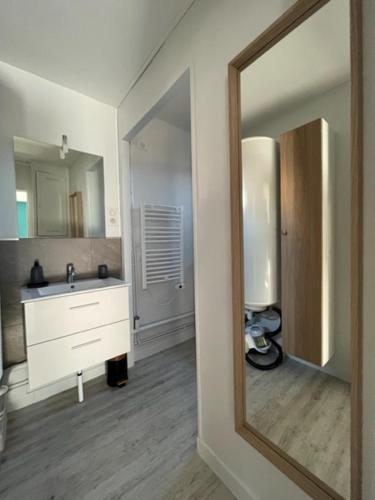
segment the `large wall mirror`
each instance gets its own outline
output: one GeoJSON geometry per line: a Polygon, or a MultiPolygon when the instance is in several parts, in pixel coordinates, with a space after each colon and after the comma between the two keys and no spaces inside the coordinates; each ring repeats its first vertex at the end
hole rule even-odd
{"type": "Polygon", "coordinates": [[[34,141],[26,138],[14,137],[14,157],[15,167],[18,234],[19,238],[44,238],[105,237],[104,181],[103,158],[95,155],[34,141]]]}
{"type": "Polygon", "coordinates": [[[233,287],[236,427],[238,432],[314,498],[361,499],[361,309],[360,299],[361,277],[361,140],[361,35],[360,2],[356,0],[300,0],[229,64],[229,78],[232,203],[233,287]]]}

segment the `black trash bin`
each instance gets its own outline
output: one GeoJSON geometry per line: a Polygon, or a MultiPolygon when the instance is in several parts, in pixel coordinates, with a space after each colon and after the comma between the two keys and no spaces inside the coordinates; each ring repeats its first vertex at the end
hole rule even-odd
{"type": "Polygon", "coordinates": [[[128,371],[127,354],[123,354],[115,357],[107,361],[107,384],[111,387],[122,387],[126,385],[128,381],[128,371]]]}

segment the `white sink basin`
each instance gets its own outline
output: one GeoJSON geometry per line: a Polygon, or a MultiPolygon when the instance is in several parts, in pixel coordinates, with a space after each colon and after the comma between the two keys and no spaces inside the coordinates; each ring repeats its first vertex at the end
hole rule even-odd
{"type": "Polygon", "coordinates": [[[49,285],[45,287],[37,288],[27,288],[25,287],[21,288],[21,302],[24,303],[32,301],[48,299],[48,297],[55,296],[62,296],[67,294],[82,293],[107,288],[130,286],[130,284],[116,278],[111,277],[103,279],[90,279],[78,280],[73,283],[60,282],[49,285]]]}
{"type": "Polygon", "coordinates": [[[37,288],[38,294],[43,297],[47,296],[64,294],[81,291],[93,289],[102,288],[108,286],[107,280],[99,279],[94,279],[92,280],[83,280],[77,281],[73,283],[60,283],[41,288],[37,288]]]}

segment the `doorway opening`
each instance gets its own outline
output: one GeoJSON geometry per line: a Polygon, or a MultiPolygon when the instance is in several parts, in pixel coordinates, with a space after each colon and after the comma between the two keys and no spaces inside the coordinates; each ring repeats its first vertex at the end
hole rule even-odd
{"type": "Polygon", "coordinates": [[[131,197],[132,281],[133,291],[134,341],[134,357],[135,361],[151,355],[195,337],[194,284],[194,254],[191,144],[190,87],[188,70],[175,83],[145,118],[129,140],[129,154],[131,197]]]}

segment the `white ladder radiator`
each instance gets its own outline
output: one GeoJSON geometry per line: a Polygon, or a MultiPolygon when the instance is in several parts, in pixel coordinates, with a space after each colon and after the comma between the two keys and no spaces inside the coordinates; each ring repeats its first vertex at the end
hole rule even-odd
{"type": "Polygon", "coordinates": [[[142,283],[143,289],[147,289],[150,284],[159,283],[175,280],[178,287],[184,288],[184,256],[183,252],[184,246],[183,206],[176,206],[146,203],[143,203],[141,207],[141,223],[142,271],[142,283]]]}

